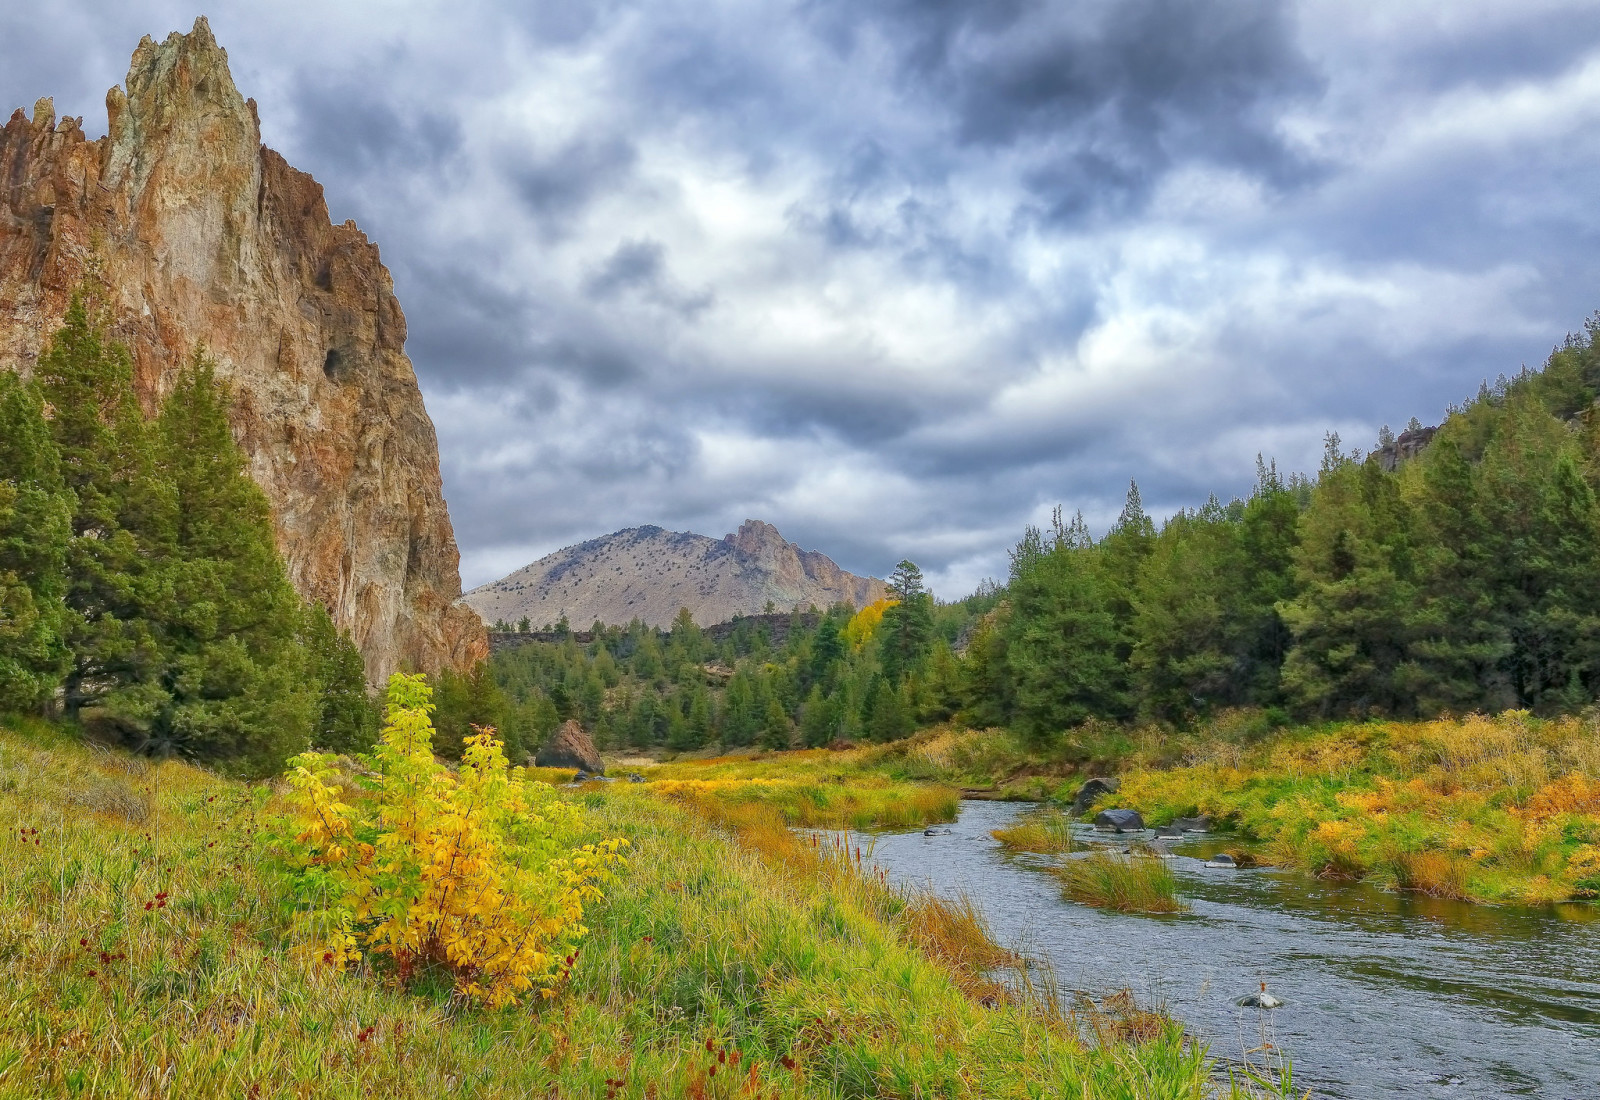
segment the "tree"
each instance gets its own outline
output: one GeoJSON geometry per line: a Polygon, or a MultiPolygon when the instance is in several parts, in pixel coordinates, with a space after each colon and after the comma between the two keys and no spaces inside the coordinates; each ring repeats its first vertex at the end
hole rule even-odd
{"type": "Polygon", "coordinates": [[[881,632],[880,659],[885,674],[896,686],[918,666],[926,654],[932,633],[931,597],[924,588],[922,575],[918,567],[908,559],[897,564],[889,583],[891,603],[884,612],[881,632]]]}
{"type": "Polygon", "coordinates": [[[1016,726],[1035,745],[1049,744],[1060,732],[1093,716],[1121,716],[1128,712],[1125,667],[1117,653],[1123,637],[1113,612],[1113,588],[1104,574],[1099,548],[1090,539],[1080,513],[1070,524],[1063,524],[1057,509],[1050,540],[1031,527],[1012,554],[1009,615],[1006,619],[1006,662],[1015,693],[1016,726]]]}
{"type": "Polygon", "coordinates": [[[67,643],[66,575],[73,503],[61,475],[60,457],[44,417],[43,399],[37,387],[8,371],[0,371],[0,709],[36,709],[51,700],[72,662],[67,643]]]}
{"type": "MultiPolygon", "coordinates": [[[[495,681],[487,662],[480,662],[464,674],[447,667],[430,679],[435,708],[432,739],[433,752],[446,759],[460,760],[467,740],[479,729],[501,730],[505,725],[509,709],[508,702],[495,681]]],[[[514,758],[530,752],[533,746],[507,744],[507,752],[514,758]]]]}
{"type": "Polygon", "coordinates": [[[789,747],[793,726],[781,702],[774,696],[767,701],[761,732],[761,743],[764,748],[775,750],[785,749],[789,747]]]}
{"type": "Polygon", "coordinates": [[[313,603],[306,612],[303,640],[320,691],[319,705],[311,738],[312,746],[323,751],[346,754],[369,753],[376,743],[380,720],[377,707],[367,691],[364,662],[348,631],[339,631],[323,605],[313,603]]]}
{"type": "Polygon", "coordinates": [[[838,734],[838,705],[834,699],[825,694],[821,684],[814,684],[811,689],[802,708],[800,732],[802,742],[809,748],[821,748],[832,742],[838,734]]]}

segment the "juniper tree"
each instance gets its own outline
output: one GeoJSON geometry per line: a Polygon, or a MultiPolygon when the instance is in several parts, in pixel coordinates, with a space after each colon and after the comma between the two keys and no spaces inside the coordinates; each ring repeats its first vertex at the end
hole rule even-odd
{"type": "Polygon", "coordinates": [[[0,711],[38,708],[51,700],[72,662],[67,644],[66,572],[73,503],[62,478],[60,457],[44,417],[43,401],[37,386],[8,371],[0,371],[0,711]]]}

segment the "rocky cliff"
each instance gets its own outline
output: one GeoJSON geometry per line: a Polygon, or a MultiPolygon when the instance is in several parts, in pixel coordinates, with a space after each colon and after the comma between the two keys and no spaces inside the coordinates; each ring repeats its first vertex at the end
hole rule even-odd
{"type": "Polygon", "coordinates": [[[681,608],[688,608],[697,623],[707,625],[762,612],[768,602],[781,612],[814,604],[821,609],[843,600],[860,607],[886,595],[885,582],[848,573],[820,552],[803,550],[787,540],[770,524],[751,519],[721,540],[649,526],[625,530],[557,551],[500,580],[472,590],[462,600],[490,622],[500,619],[513,624],[526,615],[535,629],[566,616],[573,627],[587,627],[595,621],[619,625],[637,618],[653,626],[668,626],[681,608]]]}
{"type": "Polygon", "coordinates": [[[253,475],[272,501],[278,540],[298,590],[326,605],[362,648],[369,678],[378,683],[396,668],[464,665],[487,653],[483,627],[471,610],[460,606],[459,557],[441,488],[435,433],[404,349],[406,323],[375,245],[350,221],[333,226],[320,185],[261,144],[256,103],[242,98],[204,17],[188,33],[138,44],[125,84],[107,92],[108,135],[89,142],[78,118],[56,119],[50,99],[12,115],[0,135],[0,364],[27,373],[84,275],[94,272],[106,295],[115,334],[132,349],[140,398],[152,411],[195,346],[204,345],[234,392],[234,427],[253,475]]]}

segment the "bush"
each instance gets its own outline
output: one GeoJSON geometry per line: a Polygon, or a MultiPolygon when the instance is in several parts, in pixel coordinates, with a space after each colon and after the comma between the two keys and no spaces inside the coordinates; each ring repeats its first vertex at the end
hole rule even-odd
{"type": "Polygon", "coordinates": [[[396,674],[388,685],[386,727],[373,757],[367,795],[344,802],[348,788],[332,756],[307,752],[290,761],[291,817],[276,839],[287,857],[302,921],[312,925],[323,963],[342,969],[367,950],[392,959],[403,981],[425,968],[448,971],[460,992],[494,1007],[511,1004],[533,987],[550,997],[586,930],[582,924],[584,903],[598,899],[620,858],[621,839],[575,847],[582,820],[578,808],[559,800],[552,789],[510,769],[494,730],[479,730],[466,739],[460,768],[453,772],[432,756],[431,692],[424,677],[396,674]]]}
{"type": "Polygon", "coordinates": [[[1129,912],[1179,912],[1186,908],[1176,894],[1176,878],[1162,860],[1153,857],[1131,858],[1097,851],[1087,856],[1070,860],[1055,870],[1067,896],[1083,904],[1129,912]]]}

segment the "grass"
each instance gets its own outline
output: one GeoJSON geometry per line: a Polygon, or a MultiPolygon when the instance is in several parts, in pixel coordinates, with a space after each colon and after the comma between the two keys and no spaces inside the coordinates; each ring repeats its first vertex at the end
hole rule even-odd
{"type": "Polygon", "coordinates": [[[391,975],[362,968],[341,976],[296,953],[280,888],[252,835],[276,798],[271,786],[248,787],[174,761],[157,765],[80,745],[69,732],[32,724],[0,732],[0,816],[8,849],[0,873],[0,1098],[91,1096],[371,1097],[579,1097],[681,1098],[1012,1097],[1197,1098],[1216,1095],[1209,1060],[1168,1021],[1128,1041],[1098,1036],[1088,1019],[1022,993],[993,972],[1016,962],[991,942],[971,907],[898,891],[860,869],[853,852],[796,838],[778,804],[664,794],[624,783],[576,791],[596,834],[630,839],[630,868],[586,916],[590,932],[558,997],[516,1010],[485,1011],[452,999],[443,982],[398,986],[391,975]]]}
{"type": "Polygon", "coordinates": [[[1262,855],[1271,862],[1331,879],[1369,880],[1383,886],[1457,899],[1534,904],[1600,897],[1600,728],[1579,719],[1540,720],[1518,711],[1494,717],[1476,716],[1427,722],[1370,722],[1289,731],[1258,746],[1219,742],[1199,745],[1184,766],[1127,772],[1117,798],[1156,823],[1201,812],[1263,843],[1262,855]]]}
{"type": "Polygon", "coordinates": [[[1169,867],[1159,858],[1135,858],[1107,852],[1097,852],[1066,861],[1054,870],[1068,898],[1083,904],[1125,912],[1168,913],[1183,911],[1186,907],[1178,897],[1176,879],[1169,867]]]}
{"type": "Polygon", "coordinates": [[[699,804],[718,802],[728,806],[756,804],[772,807],[787,825],[806,828],[837,828],[908,827],[955,820],[959,805],[959,792],[944,785],[897,779],[877,768],[875,749],[838,751],[818,750],[726,756],[703,760],[685,760],[639,769],[649,788],[667,797],[699,804]]]}
{"type": "Polygon", "coordinates": [[[1038,853],[1069,853],[1075,851],[1076,843],[1072,833],[1070,817],[1058,810],[1048,809],[1027,815],[1009,827],[993,830],[991,835],[1008,850],[1038,853]]]}

